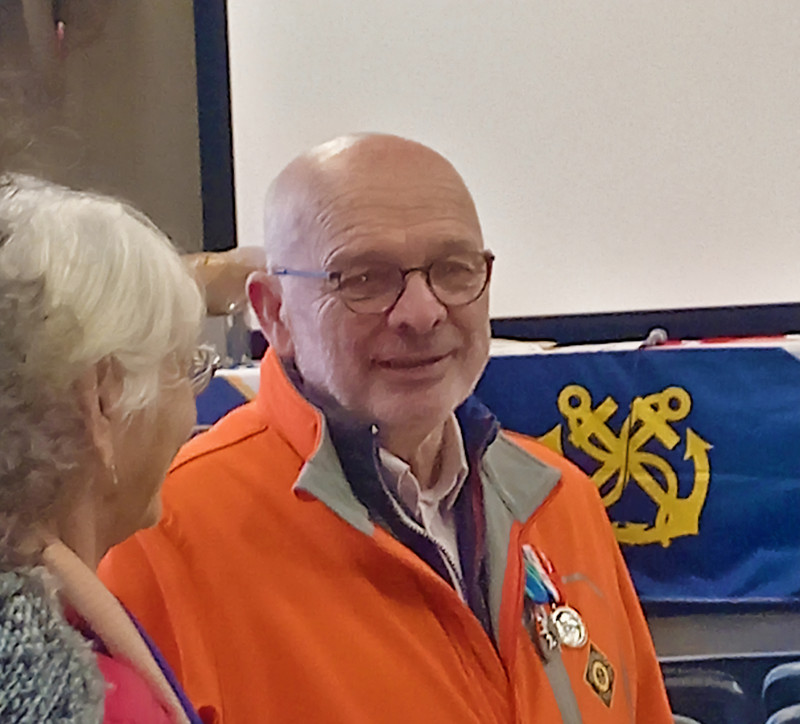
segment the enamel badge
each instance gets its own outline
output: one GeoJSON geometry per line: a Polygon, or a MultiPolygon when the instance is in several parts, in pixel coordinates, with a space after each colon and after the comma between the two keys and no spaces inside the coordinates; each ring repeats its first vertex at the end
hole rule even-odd
{"type": "Polygon", "coordinates": [[[607,707],[610,707],[613,694],[614,680],[614,669],[606,657],[591,643],[589,652],[589,656],[585,673],[585,680],[607,707]]]}

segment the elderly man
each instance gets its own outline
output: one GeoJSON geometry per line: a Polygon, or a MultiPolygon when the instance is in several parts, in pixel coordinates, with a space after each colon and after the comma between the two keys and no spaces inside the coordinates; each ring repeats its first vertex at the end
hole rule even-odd
{"type": "Polygon", "coordinates": [[[202,713],[218,713],[225,724],[262,722],[611,723],[658,724],[672,722],[654,651],[633,589],[595,488],[579,471],[532,440],[500,433],[493,415],[470,395],[487,360],[489,345],[488,287],[492,264],[469,192],[449,161],[422,145],[393,136],[371,135],[338,138],[296,159],[276,179],[268,197],[266,223],[267,270],[250,275],[247,292],[271,347],[262,364],[259,395],[183,448],[164,488],[164,518],[157,528],[139,534],[112,552],[103,565],[105,580],[151,631],[202,713]]]}

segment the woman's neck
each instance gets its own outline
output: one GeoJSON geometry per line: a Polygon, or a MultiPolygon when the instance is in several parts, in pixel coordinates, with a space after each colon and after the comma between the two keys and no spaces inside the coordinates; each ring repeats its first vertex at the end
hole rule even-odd
{"type": "Polygon", "coordinates": [[[61,515],[56,522],[44,530],[52,537],[59,539],[67,546],[92,570],[96,570],[101,559],[110,546],[104,542],[105,537],[102,532],[103,524],[99,508],[100,504],[94,498],[89,489],[84,489],[84,491],[76,495],[68,511],[61,515]]]}

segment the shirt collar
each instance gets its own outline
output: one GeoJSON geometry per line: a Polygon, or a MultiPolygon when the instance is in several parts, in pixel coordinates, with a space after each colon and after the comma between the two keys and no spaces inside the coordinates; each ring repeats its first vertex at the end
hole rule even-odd
{"type": "Polygon", "coordinates": [[[452,508],[468,474],[468,465],[460,428],[456,415],[452,413],[445,422],[440,453],[441,459],[438,476],[431,487],[424,490],[406,462],[383,447],[379,452],[381,461],[390,474],[389,483],[401,500],[417,517],[420,513],[420,507],[423,502],[430,507],[443,507],[446,511],[452,508]]]}

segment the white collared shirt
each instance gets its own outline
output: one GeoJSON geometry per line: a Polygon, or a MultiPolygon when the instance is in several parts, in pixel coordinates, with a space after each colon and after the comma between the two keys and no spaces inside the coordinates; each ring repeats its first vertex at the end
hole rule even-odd
{"type": "Polygon", "coordinates": [[[468,474],[468,466],[460,429],[454,413],[445,422],[440,453],[439,475],[431,487],[423,490],[407,463],[384,448],[380,448],[379,454],[382,462],[389,474],[385,482],[417,522],[445,553],[442,557],[457,593],[464,600],[461,568],[453,506],[468,474]]]}

